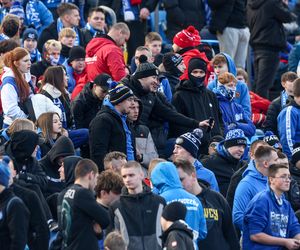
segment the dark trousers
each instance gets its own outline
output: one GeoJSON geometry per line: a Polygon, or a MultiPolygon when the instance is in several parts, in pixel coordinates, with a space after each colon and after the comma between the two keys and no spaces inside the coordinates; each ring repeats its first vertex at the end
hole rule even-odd
{"type": "Polygon", "coordinates": [[[269,99],[269,91],[270,89],[273,85],[275,77],[279,64],[280,60],[279,56],[279,52],[263,50],[258,50],[254,49],[254,80],[253,91],[262,97],[269,99]]]}
{"type": "Polygon", "coordinates": [[[126,22],[130,30],[130,37],[127,43],[128,58],[128,62],[126,63],[130,64],[130,61],[133,56],[134,56],[136,48],[140,46],[143,46],[145,42],[145,35],[147,31],[146,28],[146,23],[144,20],[143,22],[139,21],[132,21],[130,22],[126,22]]]}

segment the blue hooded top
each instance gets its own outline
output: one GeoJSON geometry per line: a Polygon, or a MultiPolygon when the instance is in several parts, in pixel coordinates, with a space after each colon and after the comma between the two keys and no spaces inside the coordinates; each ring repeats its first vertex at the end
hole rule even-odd
{"type": "Polygon", "coordinates": [[[266,176],[263,176],[256,168],[255,163],[252,159],[249,163],[247,168],[243,174],[243,178],[238,185],[235,193],[233,207],[233,221],[236,226],[241,230],[243,225],[244,213],[246,210],[247,206],[254,196],[258,193],[264,190],[268,187],[268,180],[266,176]]]}
{"type": "Polygon", "coordinates": [[[229,125],[236,124],[235,128],[237,128],[243,130],[245,134],[248,138],[250,138],[254,135],[256,130],[255,126],[249,117],[247,113],[241,105],[237,103],[233,100],[227,99],[229,98],[225,96],[220,92],[218,87],[217,87],[213,89],[213,91],[216,95],[218,99],[224,125],[224,134],[225,134],[230,130],[234,128],[229,128],[229,125]]]}
{"type": "Polygon", "coordinates": [[[300,226],[293,210],[290,204],[284,197],[280,197],[282,204],[278,202],[273,191],[269,188],[261,192],[254,197],[249,204],[245,213],[244,223],[243,228],[243,250],[280,250],[284,248],[282,246],[270,245],[266,245],[251,241],[250,236],[260,233],[265,233],[271,236],[281,238],[292,238],[300,233],[300,226]]]}
{"type": "MultiPolygon", "coordinates": [[[[251,116],[251,107],[249,91],[247,85],[241,81],[238,81],[236,87],[236,94],[234,99],[236,103],[240,104],[243,108],[246,114],[247,114],[250,120],[251,116]]],[[[235,77],[237,73],[236,68],[236,67],[233,60],[230,56],[225,53],[219,53],[226,57],[228,67],[228,71],[234,75],[235,77]]],[[[207,88],[212,91],[213,89],[217,87],[217,78],[216,78],[208,84],[207,88]]]]}
{"type": "Polygon", "coordinates": [[[194,195],[184,190],[180,181],[177,170],[174,164],[170,162],[161,162],[154,168],[151,174],[151,181],[154,187],[158,192],[158,194],[164,198],[168,204],[175,201],[178,201],[186,205],[187,211],[185,221],[193,230],[194,235],[194,239],[204,239],[207,234],[206,221],[203,212],[203,208],[201,203],[198,198],[194,195]]]}

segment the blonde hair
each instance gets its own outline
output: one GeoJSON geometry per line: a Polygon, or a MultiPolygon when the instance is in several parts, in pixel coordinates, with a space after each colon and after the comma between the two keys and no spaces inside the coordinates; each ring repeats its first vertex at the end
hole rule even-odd
{"type": "Polygon", "coordinates": [[[151,176],[151,173],[158,163],[165,162],[166,162],[168,161],[162,158],[155,158],[151,160],[148,167],[148,176],[151,176]]]}
{"type": "Polygon", "coordinates": [[[76,38],[76,32],[71,28],[63,28],[59,33],[59,40],[60,40],[64,37],[71,37],[76,38]]]}
{"type": "Polygon", "coordinates": [[[52,39],[48,40],[44,45],[45,50],[48,52],[50,49],[55,48],[60,50],[61,52],[62,47],[61,43],[59,41],[52,39]]]}

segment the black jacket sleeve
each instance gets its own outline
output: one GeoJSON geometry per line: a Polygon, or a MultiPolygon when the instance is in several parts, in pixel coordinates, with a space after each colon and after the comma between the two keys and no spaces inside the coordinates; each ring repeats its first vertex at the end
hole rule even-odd
{"type": "Polygon", "coordinates": [[[277,120],[277,118],[280,112],[281,108],[280,99],[279,100],[275,99],[270,105],[267,112],[267,115],[264,127],[265,127],[264,130],[267,131],[271,131],[276,135],[278,135],[277,120]]]}
{"type": "Polygon", "coordinates": [[[174,231],[170,232],[167,238],[166,245],[166,249],[169,250],[189,250],[191,249],[190,246],[187,245],[185,240],[184,239],[178,232],[174,231]]]}
{"type": "Polygon", "coordinates": [[[89,132],[90,144],[90,150],[91,158],[97,165],[100,171],[103,171],[104,169],[103,159],[108,152],[109,143],[109,139],[111,134],[112,128],[115,125],[111,123],[109,119],[104,119],[96,117],[92,122],[90,128],[89,132]]]}
{"type": "Polygon", "coordinates": [[[155,103],[153,109],[154,113],[161,117],[163,119],[176,124],[179,125],[192,128],[196,128],[199,127],[199,121],[189,118],[177,112],[176,109],[174,109],[166,105],[161,101],[159,97],[156,96],[155,103]]]}
{"type": "Polygon", "coordinates": [[[110,223],[109,215],[107,211],[101,206],[97,203],[91,191],[86,189],[80,189],[76,194],[76,200],[74,200],[75,206],[76,206],[82,211],[95,220],[95,222],[99,224],[102,229],[103,229],[107,228],[110,223]]]}
{"type": "Polygon", "coordinates": [[[77,129],[81,128],[85,128],[84,123],[85,125],[84,117],[85,119],[85,115],[84,107],[80,100],[77,100],[75,99],[72,104],[71,107],[75,124],[75,126],[77,129]]]}
{"type": "Polygon", "coordinates": [[[13,199],[9,205],[7,213],[7,224],[9,231],[9,233],[11,240],[10,250],[16,250],[25,249],[25,248],[27,241],[28,230],[29,222],[29,216],[30,214],[28,210],[22,201],[18,198],[11,198],[13,199]]]}

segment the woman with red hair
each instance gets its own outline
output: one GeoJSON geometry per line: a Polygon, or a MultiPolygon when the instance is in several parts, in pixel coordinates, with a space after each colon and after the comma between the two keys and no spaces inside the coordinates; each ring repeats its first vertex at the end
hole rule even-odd
{"type": "Polygon", "coordinates": [[[5,54],[3,62],[6,67],[5,72],[2,77],[1,97],[1,101],[3,109],[4,115],[4,120],[3,127],[8,127],[15,119],[20,118],[27,118],[27,112],[25,107],[25,103],[30,97],[34,93],[34,89],[31,83],[30,67],[31,65],[30,56],[28,52],[22,48],[18,47],[13,50],[5,54]]]}

